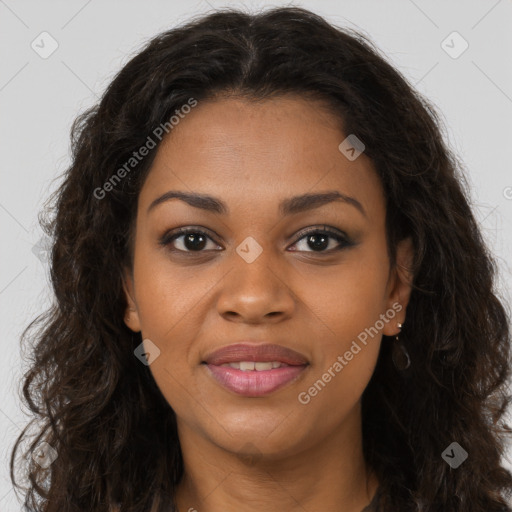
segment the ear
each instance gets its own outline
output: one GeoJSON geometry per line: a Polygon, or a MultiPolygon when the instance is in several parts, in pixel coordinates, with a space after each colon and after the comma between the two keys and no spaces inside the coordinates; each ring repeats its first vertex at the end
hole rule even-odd
{"type": "Polygon", "coordinates": [[[388,284],[387,308],[397,312],[393,320],[385,324],[383,334],[389,336],[394,336],[399,333],[398,323],[404,324],[406,317],[406,310],[410,297],[414,276],[412,270],[412,265],[414,257],[414,248],[411,237],[403,240],[397,245],[396,256],[396,266],[392,270],[388,284]]]}
{"type": "Polygon", "coordinates": [[[141,330],[139,317],[136,303],[134,297],[134,292],[133,277],[129,269],[125,268],[123,276],[123,289],[125,294],[127,305],[124,318],[124,321],[128,328],[135,332],[140,332],[141,330]]]}

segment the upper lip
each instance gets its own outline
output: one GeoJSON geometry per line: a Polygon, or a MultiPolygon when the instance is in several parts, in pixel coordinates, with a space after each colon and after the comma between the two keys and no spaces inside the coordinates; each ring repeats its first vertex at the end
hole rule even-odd
{"type": "Polygon", "coordinates": [[[222,347],[214,351],[207,356],[204,362],[209,364],[218,366],[227,363],[244,361],[265,362],[276,361],[290,365],[301,365],[308,364],[307,359],[301,354],[290,348],[275,344],[253,344],[246,342],[241,342],[222,347]]]}

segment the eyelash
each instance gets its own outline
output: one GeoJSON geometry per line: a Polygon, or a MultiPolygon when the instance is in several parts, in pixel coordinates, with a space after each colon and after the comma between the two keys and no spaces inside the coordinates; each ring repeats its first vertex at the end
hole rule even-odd
{"type": "MultiPolygon", "coordinates": [[[[327,226],[323,226],[322,228],[305,229],[300,231],[296,240],[292,245],[296,244],[304,238],[312,234],[327,235],[337,241],[341,245],[333,249],[318,251],[295,251],[298,252],[307,252],[317,254],[330,254],[345,249],[355,244],[345,235],[337,231],[332,229],[327,226]]],[[[167,247],[171,246],[172,242],[183,236],[191,233],[201,235],[215,242],[210,235],[201,229],[190,227],[184,227],[170,232],[166,232],[160,239],[158,243],[162,246],[167,247]]],[[[203,249],[195,251],[170,248],[171,251],[186,254],[200,254],[208,251],[203,249]]]]}

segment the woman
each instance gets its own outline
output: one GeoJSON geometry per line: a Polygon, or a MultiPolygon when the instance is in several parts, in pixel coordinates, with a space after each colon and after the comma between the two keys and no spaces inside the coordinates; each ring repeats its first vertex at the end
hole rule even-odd
{"type": "MultiPolygon", "coordinates": [[[[51,274],[56,304],[32,325],[36,342],[33,365],[24,381],[24,397],[42,426],[25,456],[30,479],[24,503],[40,511],[304,511],[509,511],[512,476],[501,464],[508,428],[500,422],[508,402],[510,336],[505,308],[494,292],[494,266],[469,205],[458,161],[444,144],[435,111],[361,34],[332,26],[318,16],[301,8],[277,8],[254,16],[231,9],[217,12],[155,37],[114,79],[98,105],[80,117],[73,129],[73,161],[55,198],[55,218],[45,226],[54,239],[51,274]]],[[[18,442],[11,457],[12,480],[18,442]]]]}

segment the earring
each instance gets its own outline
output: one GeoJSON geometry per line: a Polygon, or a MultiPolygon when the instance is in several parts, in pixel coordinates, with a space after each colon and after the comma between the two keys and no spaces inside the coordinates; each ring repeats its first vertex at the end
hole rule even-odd
{"type": "MultiPolygon", "coordinates": [[[[405,346],[402,341],[399,340],[399,335],[397,334],[393,343],[392,350],[392,359],[395,366],[399,371],[405,370],[410,367],[411,362],[409,355],[405,346]]],[[[400,330],[402,327],[402,323],[398,323],[397,325],[400,330]]]]}

